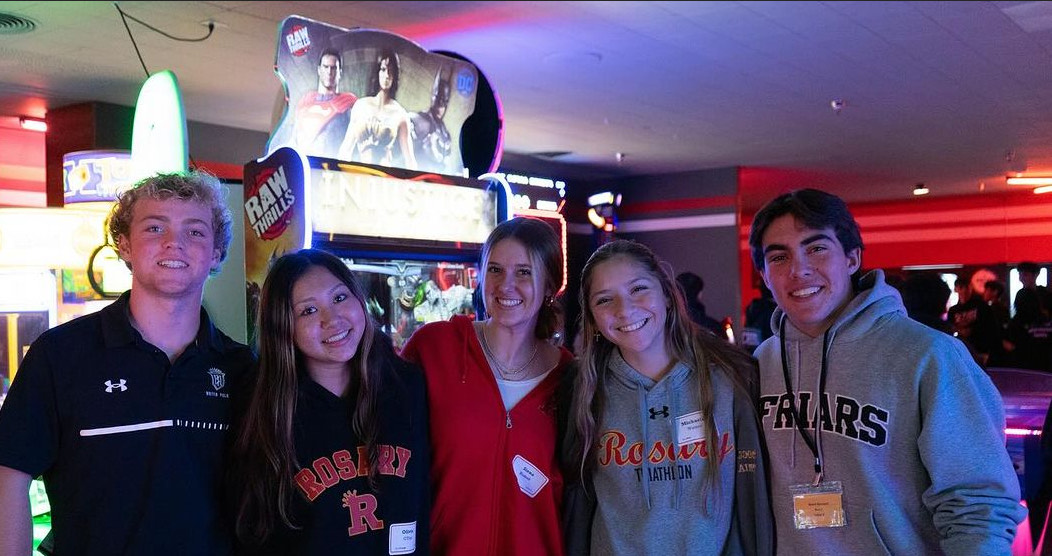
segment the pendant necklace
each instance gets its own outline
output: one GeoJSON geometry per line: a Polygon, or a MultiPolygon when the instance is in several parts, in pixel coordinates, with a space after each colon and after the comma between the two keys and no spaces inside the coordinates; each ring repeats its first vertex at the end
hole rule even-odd
{"type": "Polygon", "coordinates": [[[530,357],[525,364],[517,368],[503,365],[491,350],[486,333],[486,327],[483,323],[481,326],[481,344],[484,352],[488,359],[493,365],[500,376],[505,380],[521,380],[520,375],[524,374],[536,358],[539,351],[540,342],[536,342],[534,349],[530,357]]]}

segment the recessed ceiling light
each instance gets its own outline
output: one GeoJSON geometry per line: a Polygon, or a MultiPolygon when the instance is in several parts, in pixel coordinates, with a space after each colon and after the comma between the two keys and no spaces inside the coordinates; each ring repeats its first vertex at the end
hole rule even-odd
{"type": "Polygon", "coordinates": [[[913,191],[913,195],[918,196],[925,195],[931,192],[924,183],[919,183],[914,186],[913,191]]]}

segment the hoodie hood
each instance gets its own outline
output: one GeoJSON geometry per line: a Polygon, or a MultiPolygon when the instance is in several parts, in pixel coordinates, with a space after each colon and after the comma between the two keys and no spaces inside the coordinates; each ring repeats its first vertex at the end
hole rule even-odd
{"type": "MultiPolygon", "coordinates": [[[[842,341],[852,341],[861,337],[870,331],[873,326],[879,326],[878,321],[893,315],[907,315],[898,291],[886,283],[884,272],[878,269],[867,273],[860,279],[858,288],[854,296],[844,307],[828,330],[831,339],[836,338],[842,341]]],[[[806,341],[814,339],[796,328],[780,306],[772,314],[771,329],[776,337],[780,334],[782,319],[786,320],[785,325],[786,341],[806,341]]]]}

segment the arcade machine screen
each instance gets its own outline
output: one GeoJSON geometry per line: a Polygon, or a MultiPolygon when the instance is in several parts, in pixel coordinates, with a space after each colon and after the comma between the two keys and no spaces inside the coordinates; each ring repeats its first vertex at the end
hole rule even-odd
{"type": "Polygon", "coordinates": [[[392,338],[397,349],[401,349],[414,331],[424,324],[448,319],[454,315],[465,315],[474,317],[473,296],[478,284],[477,268],[474,264],[406,260],[344,259],[366,291],[368,312],[392,338]]]}

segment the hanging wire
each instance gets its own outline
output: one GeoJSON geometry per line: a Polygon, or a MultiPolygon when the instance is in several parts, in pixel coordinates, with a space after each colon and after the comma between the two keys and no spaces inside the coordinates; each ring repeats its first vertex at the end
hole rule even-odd
{"type": "Polygon", "coordinates": [[[147,77],[151,76],[144,61],[138,46],[127,22],[126,15],[120,8],[117,2],[114,2],[114,6],[120,15],[129,37],[133,45],[135,52],[147,77]]]}
{"type": "Polygon", "coordinates": [[[181,42],[201,42],[210,38],[214,31],[215,27],[214,22],[208,21],[208,30],[204,37],[196,38],[183,38],[174,36],[139,19],[126,13],[119,7],[119,3],[115,1],[114,6],[120,15],[141,65],[148,78],[151,75],[147,68],[127,21],[129,19],[169,39],[181,42]]]}
{"type": "Polygon", "coordinates": [[[213,34],[215,26],[214,22],[208,21],[208,30],[204,37],[196,38],[185,38],[177,37],[167,33],[162,30],[151,25],[133,16],[124,13],[115,2],[115,6],[121,14],[122,16],[132,20],[155,32],[172,40],[183,42],[202,42],[208,39],[213,34]]]}

